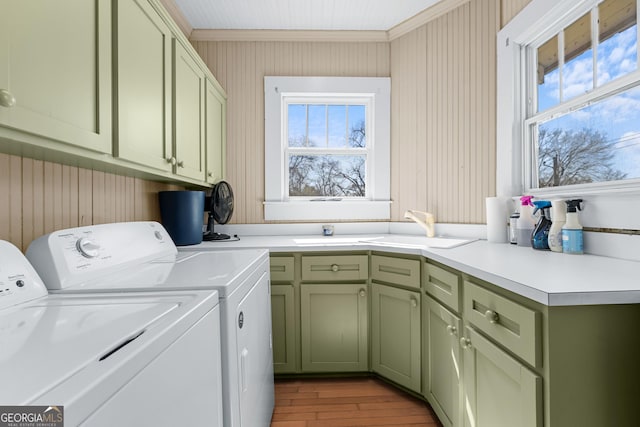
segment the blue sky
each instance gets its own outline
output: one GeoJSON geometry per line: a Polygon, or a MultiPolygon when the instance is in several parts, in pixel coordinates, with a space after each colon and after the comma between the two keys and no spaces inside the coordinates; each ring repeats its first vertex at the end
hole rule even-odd
{"type": "MultiPolygon", "coordinates": [[[[609,139],[617,141],[616,167],[628,174],[628,178],[640,178],[640,88],[635,88],[598,103],[550,121],[541,126],[551,129],[559,127],[576,130],[587,127],[597,129],[607,134],[609,139]]],[[[599,45],[597,69],[599,86],[637,69],[637,26],[632,27],[613,36],[599,45]]],[[[593,51],[589,50],[566,63],[563,72],[563,98],[567,100],[591,90],[593,86],[593,51]]],[[[540,111],[559,103],[559,73],[557,69],[545,76],[544,84],[538,86],[538,99],[540,111]]]]}
{"type": "MultiPolygon", "coordinates": [[[[365,120],[365,105],[323,105],[309,105],[308,138],[311,146],[333,148],[346,147],[348,136],[347,130],[365,120]],[[330,125],[327,128],[327,117],[330,125]]],[[[306,133],[306,104],[289,104],[288,109],[288,127],[290,146],[298,146],[297,141],[303,140],[306,133]]]]}

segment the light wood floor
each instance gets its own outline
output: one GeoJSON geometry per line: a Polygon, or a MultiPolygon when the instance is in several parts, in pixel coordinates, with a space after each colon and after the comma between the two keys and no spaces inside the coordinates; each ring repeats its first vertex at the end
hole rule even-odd
{"type": "Polygon", "coordinates": [[[271,427],[331,427],[354,426],[419,426],[442,427],[429,405],[382,381],[374,378],[355,378],[352,379],[277,379],[275,385],[275,408],[271,427]]]}

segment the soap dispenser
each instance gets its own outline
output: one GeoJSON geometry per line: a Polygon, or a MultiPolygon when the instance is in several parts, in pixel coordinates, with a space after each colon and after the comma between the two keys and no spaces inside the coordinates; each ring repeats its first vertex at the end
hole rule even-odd
{"type": "Polygon", "coordinates": [[[567,206],[564,199],[556,199],[551,201],[551,215],[552,225],[549,231],[548,238],[549,249],[554,252],[562,252],[562,229],[566,221],[566,214],[567,206]]]}
{"type": "Polygon", "coordinates": [[[550,210],[552,206],[551,202],[542,200],[533,202],[535,208],[533,213],[534,215],[540,210],[540,216],[531,236],[531,244],[533,249],[544,250],[549,250],[548,237],[552,222],[550,218],[550,210]]]}
{"type": "Polygon", "coordinates": [[[562,229],[562,236],[563,252],[571,254],[582,254],[584,249],[583,246],[583,228],[579,220],[579,217],[577,211],[581,210],[582,199],[572,199],[565,202],[567,206],[566,222],[562,229]]]}

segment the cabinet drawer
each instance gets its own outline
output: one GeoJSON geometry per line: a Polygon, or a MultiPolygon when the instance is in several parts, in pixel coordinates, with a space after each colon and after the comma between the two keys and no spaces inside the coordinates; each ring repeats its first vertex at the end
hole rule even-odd
{"type": "Polygon", "coordinates": [[[270,274],[272,282],[290,282],[294,280],[294,256],[289,256],[287,257],[270,257],[270,274]]]}
{"type": "Polygon", "coordinates": [[[443,303],[456,312],[460,312],[459,302],[460,282],[460,276],[428,262],[425,266],[425,279],[424,283],[425,291],[443,303]]]}
{"type": "Polygon", "coordinates": [[[372,265],[371,275],[373,280],[377,280],[420,289],[420,260],[403,259],[392,257],[373,255],[371,259],[372,265]]]}
{"type": "Polygon", "coordinates": [[[541,317],[540,313],[525,307],[515,302],[500,296],[486,289],[465,280],[464,285],[464,316],[476,327],[534,367],[539,367],[541,363],[541,317]]]}
{"type": "Polygon", "coordinates": [[[340,255],[336,256],[302,256],[302,280],[309,281],[333,281],[356,280],[364,280],[368,279],[368,259],[367,255],[340,255]]]}

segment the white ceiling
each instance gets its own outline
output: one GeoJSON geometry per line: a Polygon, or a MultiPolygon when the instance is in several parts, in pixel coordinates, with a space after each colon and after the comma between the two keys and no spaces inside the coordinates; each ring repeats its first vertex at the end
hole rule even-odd
{"type": "Polygon", "coordinates": [[[175,0],[176,4],[193,29],[231,29],[254,30],[379,30],[386,31],[442,0],[264,0],[175,0]]]}

